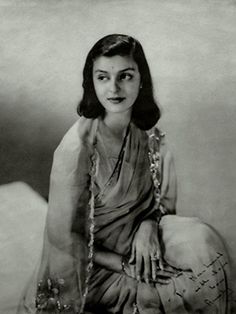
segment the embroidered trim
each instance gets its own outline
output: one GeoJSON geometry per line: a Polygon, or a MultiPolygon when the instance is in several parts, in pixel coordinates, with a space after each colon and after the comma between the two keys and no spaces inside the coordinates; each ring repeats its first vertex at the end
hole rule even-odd
{"type": "Polygon", "coordinates": [[[37,311],[42,312],[46,310],[46,311],[54,313],[65,313],[71,310],[71,305],[63,303],[63,297],[61,297],[61,293],[65,284],[65,283],[64,279],[60,278],[55,280],[48,278],[46,284],[46,288],[43,284],[43,280],[39,281],[37,295],[35,301],[35,306],[37,310],[37,311]]]}
{"type": "Polygon", "coordinates": [[[149,134],[149,152],[150,170],[153,182],[154,188],[155,208],[157,212],[157,214],[158,224],[161,217],[161,216],[166,214],[166,211],[164,207],[160,204],[161,186],[160,160],[161,157],[160,152],[160,147],[161,137],[165,137],[165,134],[160,132],[157,128],[153,128],[151,134],[149,134]]]}
{"type": "Polygon", "coordinates": [[[85,291],[84,291],[82,303],[81,308],[79,313],[81,314],[84,312],[84,308],[86,303],[86,299],[88,292],[89,285],[89,281],[91,276],[91,272],[93,267],[94,244],[94,229],[95,225],[94,216],[95,205],[94,196],[94,192],[93,194],[95,183],[95,177],[97,164],[96,162],[97,158],[96,154],[96,150],[94,148],[94,153],[91,158],[92,166],[89,174],[91,179],[90,188],[90,199],[89,203],[90,207],[89,222],[90,227],[89,228],[89,241],[88,248],[89,246],[88,259],[88,263],[86,271],[87,271],[85,282],[85,291]]]}

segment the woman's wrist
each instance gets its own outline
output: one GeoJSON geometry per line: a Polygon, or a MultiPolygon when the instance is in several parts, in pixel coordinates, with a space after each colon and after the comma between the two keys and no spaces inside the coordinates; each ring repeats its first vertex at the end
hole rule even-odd
{"type": "Polygon", "coordinates": [[[131,267],[133,267],[129,265],[129,259],[128,257],[106,250],[103,248],[95,246],[94,253],[94,263],[102,267],[112,271],[132,277],[131,267]]]}

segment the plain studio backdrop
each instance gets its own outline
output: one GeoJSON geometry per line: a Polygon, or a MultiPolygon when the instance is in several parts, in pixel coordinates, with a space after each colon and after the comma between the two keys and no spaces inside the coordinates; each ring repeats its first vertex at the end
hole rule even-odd
{"type": "Polygon", "coordinates": [[[0,1],[0,184],[16,181],[24,181],[45,198],[48,194],[48,183],[53,151],[66,131],[77,118],[76,107],[82,93],[82,71],[86,55],[93,44],[102,36],[112,33],[127,33],[139,39],[143,46],[149,63],[154,83],[155,94],[162,108],[161,129],[167,133],[166,138],[175,157],[178,180],[178,214],[188,216],[197,216],[215,228],[225,241],[233,266],[232,282],[235,282],[236,256],[236,122],[236,4],[232,1],[213,1],[127,0],[84,0],[12,1],[0,1]]]}

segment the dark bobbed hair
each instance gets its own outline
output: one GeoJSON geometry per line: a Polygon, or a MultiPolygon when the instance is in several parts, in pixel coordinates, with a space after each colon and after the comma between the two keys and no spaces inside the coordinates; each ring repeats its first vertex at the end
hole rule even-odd
{"type": "Polygon", "coordinates": [[[96,118],[100,116],[104,117],[106,111],[99,101],[96,95],[93,82],[93,64],[96,59],[101,56],[111,57],[116,55],[132,57],[137,64],[140,74],[142,87],[139,92],[139,94],[132,108],[131,120],[137,127],[143,130],[148,130],[156,124],[160,117],[160,110],[154,99],[153,92],[153,85],[149,67],[142,47],[139,41],[128,35],[117,34],[113,34],[101,38],[91,49],[88,54],[83,71],[83,84],[82,84],[84,91],[82,99],[77,108],[78,115],[88,118],[96,118]]]}

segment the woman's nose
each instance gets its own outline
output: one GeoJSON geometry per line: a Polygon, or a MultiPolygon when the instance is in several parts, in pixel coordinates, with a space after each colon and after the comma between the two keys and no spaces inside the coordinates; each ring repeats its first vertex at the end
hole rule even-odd
{"type": "Polygon", "coordinates": [[[119,91],[120,90],[119,81],[118,83],[117,79],[112,79],[110,82],[110,88],[111,92],[115,93],[119,91]]]}

